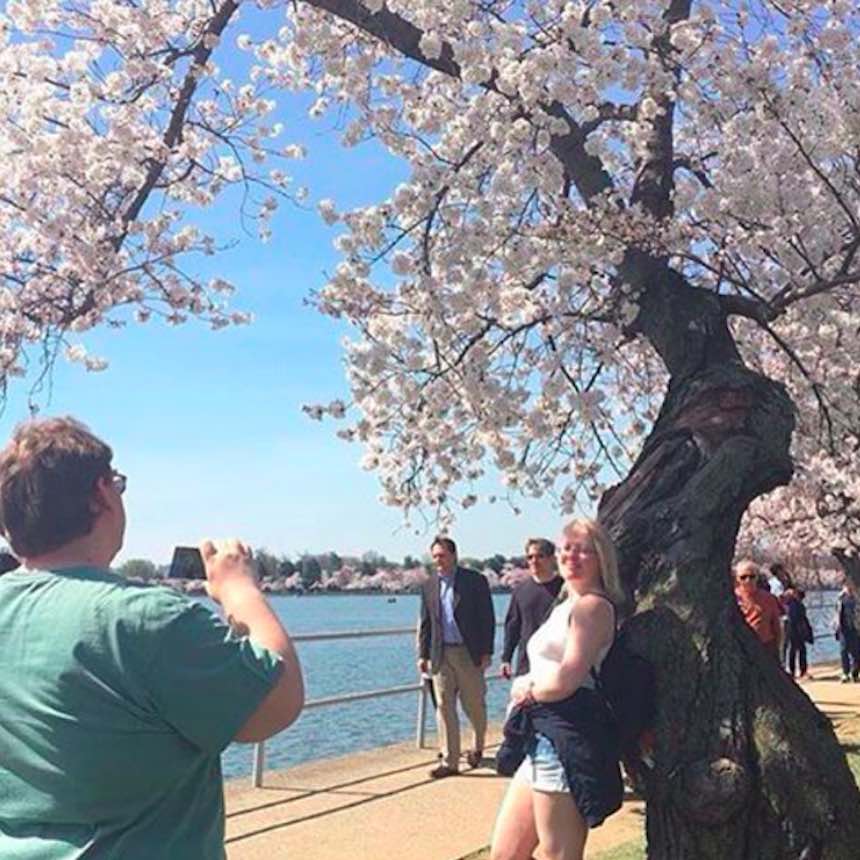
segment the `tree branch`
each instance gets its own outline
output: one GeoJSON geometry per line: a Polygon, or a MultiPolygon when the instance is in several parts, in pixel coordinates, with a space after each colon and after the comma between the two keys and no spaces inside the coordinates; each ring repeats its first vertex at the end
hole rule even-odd
{"type": "Polygon", "coordinates": [[[826,427],[830,449],[833,450],[835,446],[834,428],[829,408],[822,394],[820,385],[814,380],[812,376],[796,353],[781,336],[776,333],[765,321],[759,321],[763,328],[785,353],[793,364],[797,367],[809,384],[818,404],[821,418],[826,427]]]}
{"type": "Polygon", "coordinates": [[[827,279],[823,279],[817,283],[810,286],[805,289],[790,293],[782,298],[774,305],[780,311],[797,302],[816,295],[836,289],[843,286],[848,286],[860,282],[860,271],[850,274],[827,279]]]}
{"type": "MultiPolygon", "coordinates": [[[[461,68],[455,58],[453,47],[447,42],[443,42],[438,58],[428,57],[419,46],[424,32],[407,20],[385,8],[374,14],[356,0],[302,0],[309,5],[329,13],[341,20],[349,22],[364,32],[378,39],[399,53],[448,76],[461,79],[461,68]]],[[[584,147],[589,131],[594,130],[578,124],[561,102],[554,101],[542,107],[546,113],[567,123],[570,131],[564,135],[551,135],[551,150],[564,166],[586,204],[597,195],[611,189],[613,184],[600,159],[587,153],[584,147]]],[[[510,97],[501,92],[496,85],[496,72],[481,86],[510,101],[510,97]]],[[[619,110],[626,120],[631,112],[619,110]]],[[[609,117],[610,109],[605,107],[605,118],[609,117]]]]}
{"type": "Polygon", "coordinates": [[[781,312],[764,301],[735,294],[721,294],[717,297],[724,311],[727,315],[741,316],[755,321],[763,325],[776,319],[781,312]]]}
{"type": "MultiPolygon", "coordinates": [[[[651,86],[646,94],[656,103],[657,112],[651,121],[651,132],[645,146],[645,157],[637,175],[631,199],[632,204],[641,203],[645,210],[658,219],[665,219],[673,214],[674,167],[675,163],[673,130],[674,100],[660,88],[651,86]]],[[[673,49],[670,39],[670,29],[673,24],[689,17],[692,0],[672,0],[663,16],[666,24],[662,31],[654,37],[652,43],[655,54],[663,68],[672,70],[678,75],[677,67],[671,57],[673,49]]]]}
{"type": "MultiPolygon", "coordinates": [[[[238,8],[238,0],[226,0],[210,21],[192,54],[192,62],[187,72],[162,140],[166,148],[171,149],[181,141],[183,129],[193,96],[197,88],[199,71],[208,61],[223,32],[238,8]]],[[[126,238],[129,225],[135,221],[161,176],[166,166],[166,159],[152,159],[146,177],[129,205],[121,215],[125,229],[111,240],[114,250],[119,250],[126,238]]]]}

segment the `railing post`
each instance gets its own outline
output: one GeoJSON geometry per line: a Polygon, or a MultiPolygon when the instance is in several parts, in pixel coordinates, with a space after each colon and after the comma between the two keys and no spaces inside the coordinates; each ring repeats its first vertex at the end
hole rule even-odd
{"type": "Polygon", "coordinates": [[[416,737],[417,749],[424,749],[427,702],[427,678],[422,675],[421,680],[421,685],[418,698],[418,707],[416,737]]]}
{"type": "Polygon", "coordinates": [[[252,783],[254,788],[262,788],[263,774],[265,758],[265,742],[258,742],[254,744],[253,757],[253,768],[252,783]]]}

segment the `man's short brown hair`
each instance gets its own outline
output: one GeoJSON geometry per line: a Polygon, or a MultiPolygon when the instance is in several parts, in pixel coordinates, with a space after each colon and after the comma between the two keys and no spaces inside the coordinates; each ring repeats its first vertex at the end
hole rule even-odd
{"type": "Polygon", "coordinates": [[[96,513],[92,504],[94,486],[97,480],[111,473],[112,450],[81,423],[69,417],[60,417],[25,422],[16,428],[10,441],[0,455],[0,525],[14,553],[20,557],[34,557],[57,549],[70,541],[88,534],[92,529],[96,513]]]}
{"type": "Polygon", "coordinates": [[[532,537],[527,540],[525,546],[525,552],[527,556],[530,547],[535,546],[542,557],[549,557],[554,555],[556,551],[555,543],[545,538],[532,537]]]}
{"type": "Polygon", "coordinates": [[[439,545],[445,548],[455,556],[457,555],[457,549],[456,544],[453,539],[443,535],[437,535],[433,540],[430,547],[432,552],[433,547],[439,545]]]}

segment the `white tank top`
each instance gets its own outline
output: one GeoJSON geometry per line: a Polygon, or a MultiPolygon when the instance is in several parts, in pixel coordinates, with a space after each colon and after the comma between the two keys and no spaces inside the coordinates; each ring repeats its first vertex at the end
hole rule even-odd
{"type": "MultiPolygon", "coordinates": [[[[543,673],[555,670],[562,659],[569,629],[569,620],[575,603],[580,597],[574,593],[553,609],[547,619],[535,632],[529,640],[527,647],[531,678],[539,684],[543,673]]],[[[611,640],[600,652],[594,667],[598,671],[612,644],[611,640]]],[[[579,686],[594,689],[594,680],[590,671],[579,686]]]]}

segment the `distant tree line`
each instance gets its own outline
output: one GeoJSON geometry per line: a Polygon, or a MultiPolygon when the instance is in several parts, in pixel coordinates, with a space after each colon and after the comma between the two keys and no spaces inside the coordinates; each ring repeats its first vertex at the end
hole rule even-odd
{"type": "MultiPolygon", "coordinates": [[[[255,551],[255,557],[261,580],[279,580],[297,578],[298,584],[305,589],[310,589],[346,568],[359,577],[372,577],[383,571],[394,572],[421,569],[429,570],[432,565],[428,554],[418,558],[407,553],[400,563],[389,559],[377,551],[370,550],[358,557],[340,555],[333,551],[315,554],[306,551],[294,559],[284,555],[278,555],[263,548],[255,551]]],[[[499,577],[506,569],[525,567],[525,559],[522,555],[510,557],[497,553],[486,558],[464,557],[459,561],[463,566],[482,571],[491,571],[499,577]]],[[[117,568],[120,574],[130,579],[149,580],[168,577],[170,564],[158,565],[148,559],[134,558],[126,561],[117,568]]]]}

